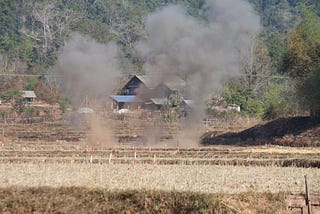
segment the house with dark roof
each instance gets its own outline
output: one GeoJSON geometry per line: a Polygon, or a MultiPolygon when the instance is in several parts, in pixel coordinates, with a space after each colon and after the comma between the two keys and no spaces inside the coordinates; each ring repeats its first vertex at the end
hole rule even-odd
{"type": "Polygon", "coordinates": [[[113,101],[113,109],[133,108],[154,109],[159,109],[168,102],[169,98],[174,94],[182,97],[184,94],[186,86],[186,82],[180,78],[176,76],[167,77],[163,77],[154,75],[135,75],[129,79],[127,83],[122,87],[122,95],[114,95],[110,97],[113,101]]]}
{"type": "Polygon", "coordinates": [[[183,93],[186,86],[186,82],[180,78],[176,76],[167,77],[167,78],[162,77],[155,75],[135,75],[123,86],[122,90],[125,95],[138,95],[139,97],[139,94],[148,95],[152,97],[163,97],[168,96],[173,93],[183,93]]]}

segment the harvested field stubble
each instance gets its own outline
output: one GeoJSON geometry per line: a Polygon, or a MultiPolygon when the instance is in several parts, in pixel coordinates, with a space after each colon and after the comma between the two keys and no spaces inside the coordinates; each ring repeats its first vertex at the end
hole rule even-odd
{"type": "Polygon", "coordinates": [[[31,143],[23,142],[18,144],[10,144],[0,147],[0,163],[31,163],[35,164],[42,163],[87,163],[92,154],[92,163],[109,163],[109,161],[115,164],[131,164],[134,156],[135,152],[137,156],[137,163],[142,164],[163,164],[194,165],[225,165],[256,166],[278,166],[289,167],[293,166],[300,167],[315,167],[320,168],[320,148],[304,148],[276,147],[221,147],[218,146],[214,147],[192,148],[187,149],[171,148],[115,148],[95,147],[97,148],[84,147],[78,144],[52,143],[47,145],[43,143],[31,143]],[[112,160],[110,158],[111,154],[112,160]]]}
{"type": "Polygon", "coordinates": [[[285,168],[277,167],[263,167],[225,166],[199,165],[195,166],[185,165],[157,165],[139,164],[135,165],[121,164],[44,164],[0,164],[0,187],[20,186],[29,187],[49,186],[54,187],[69,187],[74,186],[94,188],[105,188],[109,190],[140,190],[145,189],[149,190],[182,191],[189,191],[205,193],[216,193],[220,192],[229,193],[238,193],[250,191],[261,192],[283,192],[300,193],[304,191],[303,175],[307,174],[309,179],[310,189],[314,192],[320,192],[319,180],[320,176],[320,170],[315,168],[301,168],[289,167],[285,168]]]}

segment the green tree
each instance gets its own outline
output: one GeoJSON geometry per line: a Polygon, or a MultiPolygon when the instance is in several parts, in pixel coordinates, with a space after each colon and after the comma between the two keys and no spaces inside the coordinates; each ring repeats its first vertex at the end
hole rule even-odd
{"type": "Polygon", "coordinates": [[[320,65],[320,17],[315,13],[311,7],[302,6],[303,19],[296,29],[289,34],[287,41],[287,51],[285,55],[283,71],[290,75],[297,83],[297,93],[300,97],[303,105],[309,108],[312,117],[319,119],[320,117],[320,101],[318,93],[320,89],[319,69],[320,65]]]}
{"type": "Polygon", "coordinates": [[[19,34],[19,23],[15,13],[19,12],[19,1],[0,1],[0,48],[6,51],[10,50],[11,49],[16,46],[20,39],[19,34]]]}
{"type": "Polygon", "coordinates": [[[263,115],[263,119],[274,119],[285,116],[294,115],[298,113],[300,109],[297,103],[296,97],[294,95],[294,87],[292,87],[288,78],[283,77],[279,76],[279,77],[274,76],[269,82],[269,86],[267,90],[265,90],[263,98],[263,103],[264,110],[263,115]]]}
{"type": "Polygon", "coordinates": [[[265,42],[268,47],[268,49],[269,55],[271,59],[272,67],[274,70],[278,70],[281,67],[283,58],[285,51],[285,36],[283,35],[279,32],[274,29],[267,29],[263,34],[264,39],[265,37],[265,42]]]}
{"type": "Polygon", "coordinates": [[[35,90],[35,88],[37,84],[38,80],[36,76],[30,76],[32,77],[28,77],[25,81],[24,89],[27,90],[35,90]]]}
{"type": "Polygon", "coordinates": [[[305,106],[309,107],[310,113],[310,115],[314,118],[318,120],[320,120],[320,68],[317,68],[316,70],[312,72],[302,81],[298,83],[297,89],[297,93],[300,98],[301,96],[301,103],[305,106]]]}
{"type": "Polygon", "coordinates": [[[239,79],[235,79],[228,81],[225,85],[225,89],[223,93],[223,97],[224,97],[228,104],[234,104],[239,105],[242,111],[250,115],[261,117],[263,113],[263,105],[262,100],[257,98],[252,89],[247,86],[245,78],[241,78],[239,79]]]}
{"type": "Polygon", "coordinates": [[[2,91],[1,91],[0,95],[3,100],[3,101],[8,102],[10,102],[15,99],[15,98],[20,96],[21,94],[18,88],[9,88],[9,89],[2,91]]]}

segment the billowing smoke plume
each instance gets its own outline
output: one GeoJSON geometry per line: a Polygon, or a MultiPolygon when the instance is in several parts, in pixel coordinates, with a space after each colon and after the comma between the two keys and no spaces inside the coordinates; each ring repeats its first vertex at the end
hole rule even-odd
{"type": "MultiPolygon", "coordinates": [[[[213,90],[219,88],[223,79],[232,76],[240,74],[240,60],[251,42],[252,37],[260,31],[259,18],[253,11],[249,3],[243,0],[206,0],[203,16],[198,18],[190,16],[183,6],[171,5],[148,15],[145,21],[145,25],[148,36],[147,40],[138,42],[134,52],[145,61],[144,69],[147,74],[156,74],[151,76],[156,77],[159,82],[173,79],[177,76],[187,81],[188,87],[184,95],[186,99],[192,99],[196,104],[194,119],[199,122],[204,116],[204,101],[213,90]]],[[[63,77],[63,92],[76,105],[81,103],[86,95],[92,98],[102,96],[107,97],[115,87],[116,79],[121,73],[118,66],[120,53],[116,44],[112,43],[101,45],[91,39],[75,34],[64,48],[55,68],[63,77]]]]}
{"type": "Polygon", "coordinates": [[[62,93],[71,100],[72,104],[76,106],[83,104],[85,98],[92,99],[103,96],[106,99],[114,89],[117,83],[117,79],[121,74],[119,67],[119,55],[120,53],[116,44],[114,43],[108,43],[107,45],[101,44],[88,37],[82,36],[79,34],[74,34],[64,47],[61,55],[59,56],[57,64],[54,68],[55,71],[62,76],[62,93]]]}
{"type": "MultiPolygon", "coordinates": [[[[100,100],[107,101],[109,96],[115,88],[118,78],[121,74],[119,67],[119,62],[120,52],[116,44],[111,42],[106,45],[98,43],[89,37],[82,36],[79,34],[74,34],[64,47],[62,53],[59,57],[56,65],[53,69],[61,76],[61,93],[68,98],[75,107],[93,107],[96,105],[95,100],[100,100]]],[[[98,114],[93,113],[85,115],[91,129],[91,134],[89,138],[89,143],[93,145],[100,144],[111,146],[114,144],[114,140],[111,134],[111,127],[103,124],[103,121],[108,124],[104,118],[100,118],[98,114]]],[[[69,117],[73,125],[78,125],[79,114],[69,117]]]]}
{"type": "Polygon", "coordinates": [[[208,0],[205,5],[205,14],[202,20],[189,16],[183,7],[174,5],[166,7],[147,16],[146,21],[146,30],[149,36],[147,40],[139,43],[136,49],[138,55],[146,60],[144,67],[147,74],[154,73],[161,76],[161,81],[174,76],[179,76],[187,80],[188,84],[187,93],[187,97],[195,101],[199,107],[197,112],[199,120],[204,114],[199,115],[204,109],[203,104],[209,93],[220,86],[221,81],[226,77],[236,75],[240,73],[240,57],[245,51],[252,40],[252,36],[258,33],[260,28],[259,22],[259,18],[253,11],[249,3],[242,0],[208,0]]]}

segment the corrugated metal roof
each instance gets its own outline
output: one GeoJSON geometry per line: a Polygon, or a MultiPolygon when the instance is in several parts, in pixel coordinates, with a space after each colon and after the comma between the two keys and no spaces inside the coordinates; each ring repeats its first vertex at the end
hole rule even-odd
{"type": "Polygon", "coordinates": [[[23,95],[22,93],[22,97],[27,98],[36,98],[35,92],[33,91],[22,91],[23,95]]]}
{"type": "Polygon", "coordinates": [[[131,95],[114,95],[109,97],[113,98],[112,99],[119,103],[126,103],[133,102],[136,97],[137,96],[131,95]]]}

